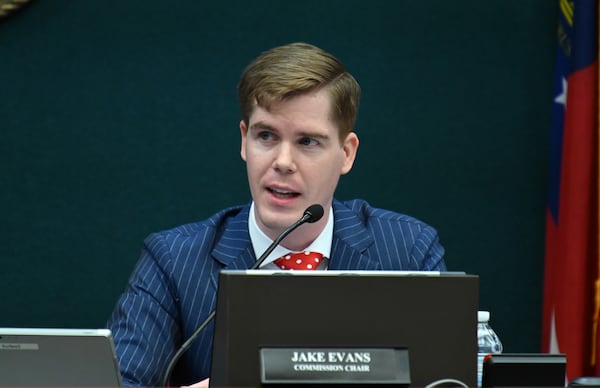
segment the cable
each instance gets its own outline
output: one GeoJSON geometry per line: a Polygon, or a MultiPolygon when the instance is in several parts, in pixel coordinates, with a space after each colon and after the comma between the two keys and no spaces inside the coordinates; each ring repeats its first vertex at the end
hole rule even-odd
{"type": "Polygon", "coordinates": [[[433,382],[425,386],[424,388],[445,387],[451,387],[455,386],[465,388],[470,388],[466,384],[461,381],[454,379],[448,378],[446,379],[441,379],[433,382]],[[449,385],[449,384],[453,384],[454,385],[449,385]]]}

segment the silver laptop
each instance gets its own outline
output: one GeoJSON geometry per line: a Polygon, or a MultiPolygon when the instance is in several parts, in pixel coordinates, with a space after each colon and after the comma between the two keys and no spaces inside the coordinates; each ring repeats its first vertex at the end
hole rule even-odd
{"type": "Polygon", "coordinates": [[[11,386],[36,387],[40,386],[71,387],[122,387],[122,382],[119,370],[112,336],[110,330],[104,329],[60,329],[38,328],[0,328],[0,386],[4,387],[11,386]]]}

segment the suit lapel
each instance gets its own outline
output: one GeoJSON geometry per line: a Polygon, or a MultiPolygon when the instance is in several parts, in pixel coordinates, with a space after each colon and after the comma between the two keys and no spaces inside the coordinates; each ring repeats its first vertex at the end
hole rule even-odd
{"type": "Polygon", "coordinates": [[[382,269],[378,259],[368,256],[367,250],[374,242],[373,236],[365,227],[363,221],[358,217],[354,211],[338,201],[334,201],[333,205],[335,218],[331,255],[328,268],[331,270],[377,270],[382,269]]]}
{"type": "Polygon", "coordinates": [[[222,234],[216,241],[215,247],[212,251],[212,257],[222,264],[223,268],[232,269],[246,269],[252,266],[256,260],[249,235],[248,228],[249,204],[240,210],[238,214],[225,221],[222,234]]]}

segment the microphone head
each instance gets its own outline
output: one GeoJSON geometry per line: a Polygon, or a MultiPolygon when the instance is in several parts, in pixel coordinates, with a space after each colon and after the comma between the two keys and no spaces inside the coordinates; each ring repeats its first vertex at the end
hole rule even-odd
{"type": "Polygon", "coordinates": [[[305,221],[309,223],[313,223],[321,219],[324,214],[324,210],[322,206],[319,204],[314,204],[310,206],[305,210],[304,215],[310,217],[305,221]]]}

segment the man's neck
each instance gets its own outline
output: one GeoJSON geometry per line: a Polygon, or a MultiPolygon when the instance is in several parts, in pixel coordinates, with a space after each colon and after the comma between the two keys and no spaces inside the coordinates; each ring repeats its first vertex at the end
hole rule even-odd
{"type": "Polygon", "coordinates": [[[284,239],[280,245],[291,251],[301,251],[313,243],[318,236],[322,233],[327,223],[327,219],[324,217],[316,223],[306,223],[298,227],[295,231],[291,233],[284,239]]]}

